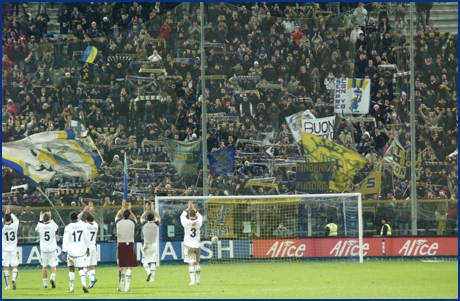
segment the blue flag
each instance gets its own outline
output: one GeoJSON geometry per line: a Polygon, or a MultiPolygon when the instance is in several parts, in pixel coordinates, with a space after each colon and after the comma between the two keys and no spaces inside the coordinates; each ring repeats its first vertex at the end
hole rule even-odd
{"type": "Polygon", "coordinates": [[[210,170],[211,174],[215,175],[219,175],[234,171],[234,156],[235,156],[233,147],[229,148],[226,148],[209,153],[210,170]]]}
{"type": "Polygon", "coordinates": [[[296,163],[296,186],[295,190],[301,192],[313,194],[318,194],[327,192],[329,189],[329,184],[332,177],[333,168],[333,162],[327,162],[323,163],[296,163]]]}
{"type": "Polygon", "coordinates": [[[128,169],[127,165],[126,152],[124,155],[124,169],[123,186],[123,199],[127,201],[128,201],[128,169]]]}

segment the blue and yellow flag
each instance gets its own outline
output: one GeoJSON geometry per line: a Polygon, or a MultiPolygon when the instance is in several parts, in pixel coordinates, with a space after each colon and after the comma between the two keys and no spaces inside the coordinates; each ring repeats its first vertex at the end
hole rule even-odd
{"type": "Polygon", "coordinates": [[[329,188],[330,181],[332,176],[334,162],[326,162],[322,163],[296,163],[296,186],[295,191],[302,192],[312,194],[317,194],[326,193],[329,188]]]}
{"type": "Polygon", "coordinates": [[[94,62],[96,58],[98,53],[98,49],[96,47],[92,46],[87,46],[81,59],[79,60],[85,62],[92,63],[94,62]]]}
{"type": "Polygon", "coordinates": [[[98,168],[102,162],[101,158],[96,151],[93,151],[91,145],[95,145],[93,144],[90,137],[86,137],[85,141],[79,140],[71,129],[66,131],[56,131],[39,133],[14,142],[2,143],[2,163],[12,168],[26,177],[34,186],[41,182],[49,183],[52,177],[57,173],[69,176],[79,177],[87,180],[92,179],[98,176],[98,168]]]}
{"type": "Polygon", "coordinates": [[[355,184],[349,183],[343,192],[344,193],[360,193],[364,195],[371,194],[377,194],[380,192],[381,182],[381,176],[382,172],[383,160],[377,160],[374,165],[373,171],[368,174],[366,178],[359,183],[355,184]]]}
{"type": "Polygon", "coordinates": [[[368,163],[368,159],[353,151],[324,138],[302,131],[301,134],[304,151],[306,156],[311,163],[328,162],[335,161],[332,178],[330,184],[329,189],[342,192],[346,186],[347,182],[368,163]]]}
{"type": "Polygon", "coordinates": [[[192,142],[180,141],[167,138],[163,137],[163,141],[166,147],[171,160],[172,165],[176,168],[177,172],[182,176],[191,176],[195,175],[198,171],[202,163],[202,141],[196,141],[192,142]]]}
{"type": "Polygon", "coordinates": [[[219,175],[234,171],[234,163],[233,165],[235,155],[233,146],[229,148],[226,148],[212,152],[209,155],[210,170],[211,174],[215,175],[219,175]]]}

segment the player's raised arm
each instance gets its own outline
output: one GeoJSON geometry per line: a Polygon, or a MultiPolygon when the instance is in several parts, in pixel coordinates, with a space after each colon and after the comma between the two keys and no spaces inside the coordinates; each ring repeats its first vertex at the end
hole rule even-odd
{"type": "Polygon", "coordinates": [[[122,203],[122,207],[118,212],[115,218],[115,222],[116,221],[122,218],[123,217],[123,213],[126,208],[126,204],[127,204],[126,200],[123,200],[122,203]]]}
{"type": "Polygon", "coordinates": [[[142,222],[140,223],[144,223],[148,214],[148,213],[150,209],[150,202],[147,202],[145,206],[145,210],[141,217],[140,221],[142,222]]]}
{"type": "Polygon", "coordinates": [[[81,211],[83,212],[80,212],[77,218],[78,221],[80,221],[83,216],[88,212],[89,212],[89,207],[87,206],[85,206],[83,210],[81,211]]]}

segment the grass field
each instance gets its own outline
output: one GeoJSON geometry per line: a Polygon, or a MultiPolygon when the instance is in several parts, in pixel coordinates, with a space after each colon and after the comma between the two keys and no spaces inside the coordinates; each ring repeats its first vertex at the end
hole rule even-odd
{"type": "Polygon", "coordinates": [[[2,298],[35,299],[39,298],[54,299],[70,298],[113,299],[117,298],[156,299],[168,299],[249,298],[265,299],[270,298],[416,298],[441,298],[458,299],[458,261],[432,262],[415,261],[392,261],[356,263],[350,262],[308,262],[233,264],[210,264],[202,265],[201,285],[190,286],[187,265],[157,267],[155,283],[145,283],[146,271],[141,267],[134,269],[130,293],[120,293],[116,291],[118,278],[116,267],[106,267],[97,269],[97,284],[88,294],[84,294],[76,272],[75,294],[68,294],[68,269],[58,269],[55,289],[42,289],[41,270],[20,270],[16,290],[5,291],[3,281],[2,298]]]}

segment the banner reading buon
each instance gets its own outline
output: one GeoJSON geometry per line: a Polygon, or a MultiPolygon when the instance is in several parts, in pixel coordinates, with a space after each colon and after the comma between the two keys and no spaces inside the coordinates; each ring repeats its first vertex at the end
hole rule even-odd
{"type": "Polygon", "coordinates": [[[333,140],[335,120],[335,115],[330,117],[326,117],[317,119],[302,119],[302,131],[316,135],[330,140],[333,140]]]}

